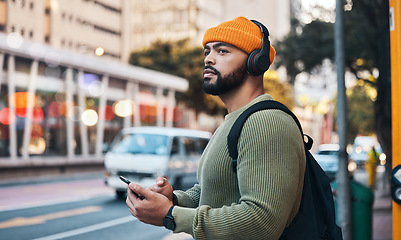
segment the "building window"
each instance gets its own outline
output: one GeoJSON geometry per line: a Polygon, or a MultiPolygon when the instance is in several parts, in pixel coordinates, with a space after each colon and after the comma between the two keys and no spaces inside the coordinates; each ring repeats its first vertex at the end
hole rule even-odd
{"type": "Polygon", "coordinates": [[[29,35],[31,39],[32,37],[33,39],[33,31],[30,31],[29,35]]]}
{"type": "Polygon", "coordinates": [[[50,43],[50,36],[45,36],[45,41],[46,43],[50,43]]]}
{"type": "Polygon", "coordinates": [[[34,8],[34,2],[31,2],[30,5],[30,9],[33,10],[34,8]]]}

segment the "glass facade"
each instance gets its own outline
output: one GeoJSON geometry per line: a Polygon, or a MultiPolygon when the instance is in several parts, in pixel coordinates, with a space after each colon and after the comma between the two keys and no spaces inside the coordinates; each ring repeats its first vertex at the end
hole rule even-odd
{"type": "MultiPolygon", "coordinates": [[[[76,56],[64,56],[60,53],[53,50],[47,52],[47,56],[52,57],[38,59],[18,51],[11,53],[9,48],[3,51],[0,39],[0,158],[19,158],[28,159],[34,156],[57,156],[69,158],[90,158],[94,156],[100,159],[114,138],[123,127],[140,126],[177,126],[180,122],[182,115],[175,102],[175,91],[181,90],[172,88],[177,83],[182,83],[187,87],[187,81],[176,77],[151,71],[114,63],[113,68],[107,68],[108,62],[104,61],[91,62],[86,66],[87,61],[93,60],[80,55],[82,64],[76,62],[76,56]],[[119,67],[124,74],[120,74],[119,67]],[[169,78],[174,81],[169,83],[169,78]],[[145,75],[140,71],[146,71],[145,75]]],[[[46,57],[46,52],[41,55],[46,57]]]]}

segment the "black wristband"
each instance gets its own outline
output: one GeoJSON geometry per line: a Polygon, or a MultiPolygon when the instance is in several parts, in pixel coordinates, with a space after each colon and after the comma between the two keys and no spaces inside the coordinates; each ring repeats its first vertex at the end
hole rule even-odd
{"type": "Polygon", "coordinates": [[[175,205],[171,206],[167,214],[163,220],[163,224],[165,227],[166,228],[170,230],[174,231],[174,230],[176,226],[173,215],[172,216],[172,212],[174,207],[174,206],[175,205]]]}

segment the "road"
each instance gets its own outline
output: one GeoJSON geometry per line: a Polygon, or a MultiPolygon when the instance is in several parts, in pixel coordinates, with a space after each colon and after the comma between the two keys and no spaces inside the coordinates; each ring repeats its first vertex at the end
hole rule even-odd
{"type": "Polygon", "coordinates": [[[88,240],[93,239],[100,240],[105,239],[168,240],[184,240],[191,239],[189,235],[183,234],[174,234],[162,227],[155,227],[141,223],[130,214],[124,200],[118,199],[114,196],[114,191],[106,186],[101,177],[90,179],[78,179],[55,182],[47,182],[32,184],[19,184],[15,186],[1,186],[0,191],[0,240],[21,240],[30,239],[41,240],[64,239],[84,239],[88,240]]]}
{"type": "MultiPolygon", "coordinates": [[[[117,199],[113,190],[107,187],[104,183],[103,177],[98,175],[93,177],[65,179],[54,181],[40,181],[32,183],[0,184],[0,240],[22,240],[29,239],[42,240],[65,239],[105,240],[114,239],[157,240],[189,240],[193,238],[186,234],[174,234],[162,227],[155,227],[141,223],[130,214],[124,200],[117,199]]],[[[366,184],[366,173],[362,169],[354,174],[354,179],[366,184]]],[[[381,178],[382,172],[378,171],[378,180],[381,178]]]]}

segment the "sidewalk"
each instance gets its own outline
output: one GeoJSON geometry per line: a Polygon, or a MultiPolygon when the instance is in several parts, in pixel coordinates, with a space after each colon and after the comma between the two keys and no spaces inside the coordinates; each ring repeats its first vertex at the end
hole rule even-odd
{"type": "Polygon", "coordinates": [[[375,190],[375,198],[373,206],[373,221],[372,226],[373,230],[372,237],[373,240],[392,240],[392,201],[389,189],[384,190],[375,190]]]}

